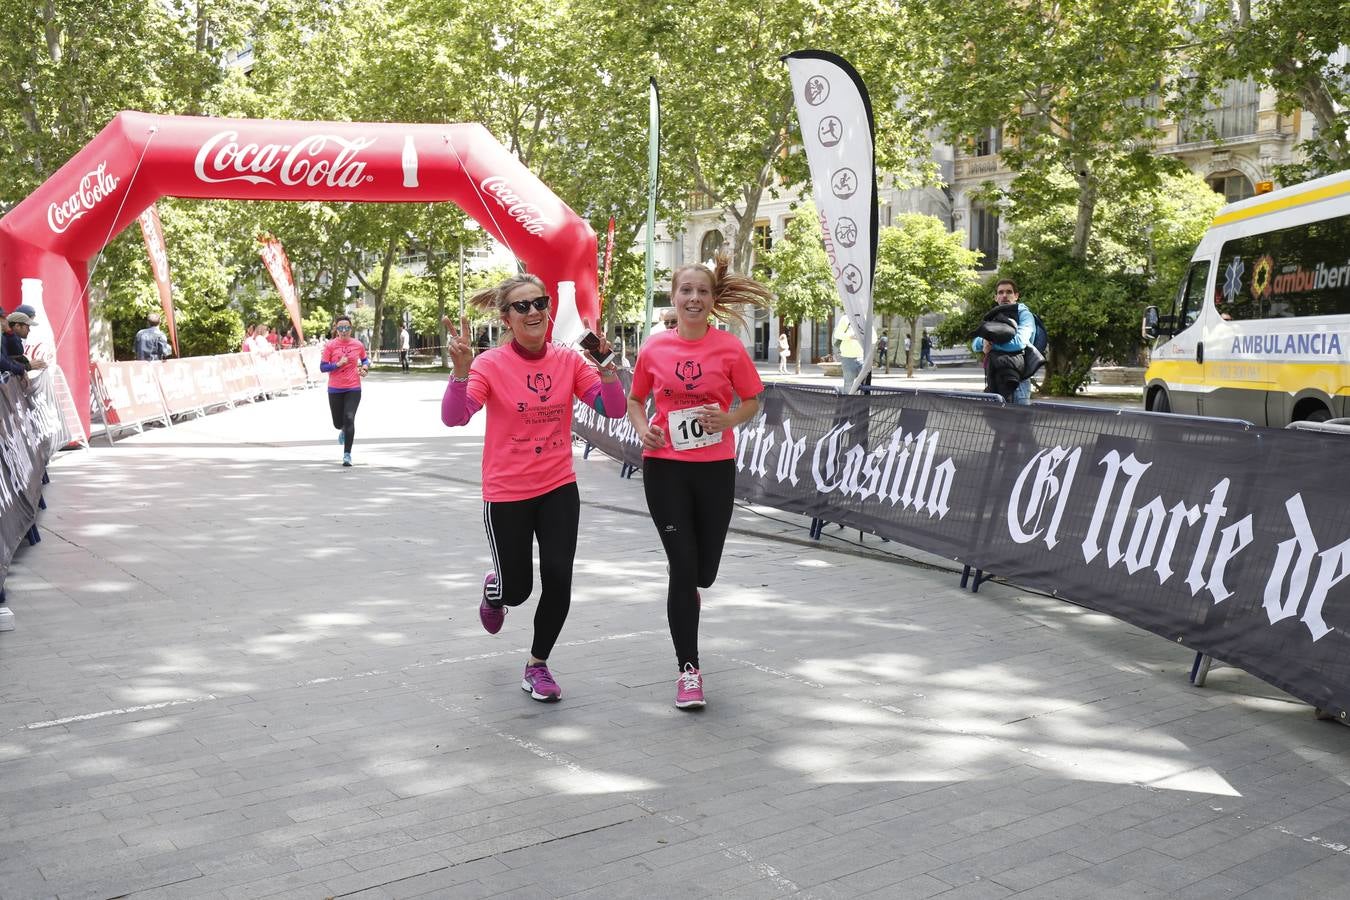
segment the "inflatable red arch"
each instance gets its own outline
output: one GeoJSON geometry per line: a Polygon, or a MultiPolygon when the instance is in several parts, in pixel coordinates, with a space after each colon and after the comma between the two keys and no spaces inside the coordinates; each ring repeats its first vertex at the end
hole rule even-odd
{"type": "Polygon", "coordinates": [[[598,319],[596,236],[592,229],[478,124],[413,124],[259,120],[164,116],[124,111],[32,194],[0,220],[0,307],[10,312],[23,301],[40,303],[40,323],[51,327],[58,357],[88,429],[89,347],[87,282],[89,262],[109,241],[162,196],[208,199],[317,200],[384,202],[453,201],[547,284],[557,317],[560,282],[574,282],[578,317],[589,325],[598,319]]]}

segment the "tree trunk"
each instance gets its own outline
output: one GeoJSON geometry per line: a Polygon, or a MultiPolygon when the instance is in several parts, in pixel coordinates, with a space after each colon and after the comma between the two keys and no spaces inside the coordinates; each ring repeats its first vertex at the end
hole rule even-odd
{"type": "Polygon", "coordinates": [[[1079,189],[1078,206],[1071,255],[1073,259],[1081,261],[1086,259],[1087,248],[1091,234],[1097,199],[1097,182],[1087,165],[1080,160],[1075,163],[1075,176],[1079,189]]]}
{"type": "Polygon", "coordinates": [[[399,240],[397,236],[390,238],[381,262],[381,276],[377,287],[373,287],[365,278],[359,267],[359,256],[356,264],[349,267],[362,286],[375,295],[374,320],[371,338],[371,346],[367,348],[373,363],[377,359],[380,347],[384,300],[399,245],[399,240]]]}
{"type": "Polygon", "coordinates": [[[442,322],[446,315],[443,276],[444,261],[442,257],[439,262],[435,262],[438,257],[437,251],[428,245],[427,250],[428,265],[432,271],[436,286],[437,306],[436,325],[438,333],[442,333],[439,343],[440,347],[439,352],[442,368],[448,368],[449,363],[447,355],[447,342],[443,333],[445,329],[442,322]]]}
{"type": "Polygon", "coordinates": [[[901,342],[901,348],[905,353],[906,378],[913,378],[914,374],[914,367],[913,362],[914,358],[913,349],[915,345],[915,340],[914,336],[917,329],[918,317],[906,317],[905,321],[907,324],[906,337],[910,343],[910,348],[904,351],[904,341],[901,342]]]}
{"type": "MultiPolygon", "coordinates": [[[[1322,129],[1332,129],[1338,117],[1335,102],[1320,72],[1301,72],[1290,63],[1286,63],[1279,68],[1286,72],[1298,72],[1305,80],[1296,93],[1300,105],[1315,116],[1322,129]]],[[[1335,141],[1327,143],[1327,151],[1333,163],[1331,171],[1337,171],[1350,166],[1350,131],[1342,129],[1335,141]]]]}

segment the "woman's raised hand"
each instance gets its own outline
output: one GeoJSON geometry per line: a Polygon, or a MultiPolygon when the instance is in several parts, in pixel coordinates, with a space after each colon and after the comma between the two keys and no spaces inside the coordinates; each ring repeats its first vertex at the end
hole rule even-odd
{"type": "Polygon", "coordinates": [[[458,330],[456,330],[452,321],[448,316],[443,316],[441,321],[447,332],[447,349],[452,362],[455,375],[462,378],[468,376],[474,352],[470,339],[470,327],[466,316],[461,316],[458,330]]]}

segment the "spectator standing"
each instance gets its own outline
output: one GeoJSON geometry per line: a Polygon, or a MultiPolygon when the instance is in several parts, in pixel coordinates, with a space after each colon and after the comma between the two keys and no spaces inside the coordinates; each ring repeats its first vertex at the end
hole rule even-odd
{"type": "Polygon", "coordinates": [[[410,334],[405,324],[400,330],[400,363],[402,372],[407,373],[409,370],[410,334]]]}
{"type": "Polygon", "coordinates": [[[146,318],[147,326],[136,333],[134,340],[134,351],[137,360],[148,361],[155,361],[165,359],[173,354],[167,337],[160,328],[160,315],[156,312],[150,312],[146,318]]]}
{"type": "Polygon", "coordinates": [[[265,325],[258,325],[255,329],[254,333],[247,343],[249,351],[265,357],[274,352],[273,347],[268,338],[269,327],[265,325]]]}
{"type": "Polygon", "coordinates": [[[833,332],[833,342],[836,359],[841,363],[844,389],[849,390],[860,374],[863,354],[862,346],[854,330],[850,317],[845,313],[840,319],[833,332]]]}
{"type": "Polygon", "coordinates": [[[929,332],[926,329],[922,335],[921,342],[920,367],[922,368],[925,364],[929,367],[935,367],[932,357],[933,342],[929,332]]]}
{"type": "Polygon", "coordinates": [[[6,370],[26,378],[28,372],[45,368],[46,362],[40,359],[29,359],[23,343],[28,337],[32,325],[36,323],[36,319],[30,314],[17,309],[7,316],[8,328],[1,339],[3,344],[3,355],[11,365],[5,366],[6,370]],[[18,367],[22,372],[15,372],[14,366],[18,367]]]}
{"type": "Polygon", "coordinates": [[[1026,364],[1026,351],[1031,345],[1035,329],[1035,320],[1029,308],[1021,302],[1017,285],[1010,279],[1002,279],[996,283],[995,296],[996,307],[985,316],[986,324],[993,320],[1001,319],[1014,329],[1011,337],[1001,341],[988,340],[977,335],[972,342],[974,352],[982,354],[986,374],[987,392],[998,393],[1009,399],[1000,385],[1012,380],[1011,371],[1017,372],[1017,387],[1011,394],[1011,402],[1018,405],[1029,405],[1031,389],[1029,369],[1026,364]]]}
{"type": "Polygon", "coordinates": [[[905,360],[906,369],[913,363],[912,352],[912,336],[907,332],[904,336],[903,345],[905,360]]]}
{"type": "Polygon", "coordinates": [[[14,377],[25,378],[27,373],[26,360],[22,355],[22,346],[20,340],[20,359],[11,358],[11,336],[12,332],[6,316],[0,313],[0,327],[3,331],[0,337],[0,371],[14,377]]]}
{"type": "Polygon", "coordinates": [[[786,332],[780,332],[778,339],[778,370],[780,374],[787,374],[787,365],[791,354],[788,336],[786,332]]]}

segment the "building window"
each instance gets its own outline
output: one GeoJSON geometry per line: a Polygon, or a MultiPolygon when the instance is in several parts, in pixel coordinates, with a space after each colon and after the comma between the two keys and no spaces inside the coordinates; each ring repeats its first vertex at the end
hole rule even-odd
{"type": "Polygon", "coordinates": [[[706,263],[713,260],[725,242],[722,233],[716,228],[705,233],[700,244],[700,253],[699,260],[706,263]]]}
{"type": "Polygon", "coordinates": [[[980,251],[981,257],[977,267],[981,270],[991,270],[997,267],[999,256],[999,214],[982,203],[972,203],[970,215],[969,249],[980,251]]]}
{"type": "Polygon", "coordinates": [[[1252,197],[1255,193],[1252,183],[1246,176],[1239,173],[1226,173],[1210,177],[1207,182],[1216,192],[1223,195],[1228,204],[1252,197]]]}
{"type": "Polygon", "coordinates": [[[983,129],[976,134],[974,142],[974,156],[979,157],[993,155],[1001,151],[1002,141],[1001,126],[995,126],[983,129]]]}
{"type": "MultiPolygon", "coordinates": [[[[770,224],[766,219],[755,223],[753,241],[754,252],[752,265],[758,267],[764,257],[771,249],[773,245],[773,238],[770,224]]],[[[770,273],[765,268],[762,272],[766,278],[770,273]]]]}
{"type": "Polygon", "coordinates": [[[1183,119],[1180,125],[1180,142],[1185,143],[1250,135],[1255,134],[1257,130],[1259,103],[1259,89],[1254,79],[1227,81],[1219,98],[1213,103],[1206,103],[1206,111],[1195,117],[1183,119]]]}
{"type": "Polygon", "coordinates": [[[715,208],[716,205],[711,196],[705,192],[698,191],[690,193],[688,202],[691,210],[702,210],[715,208]]]}

